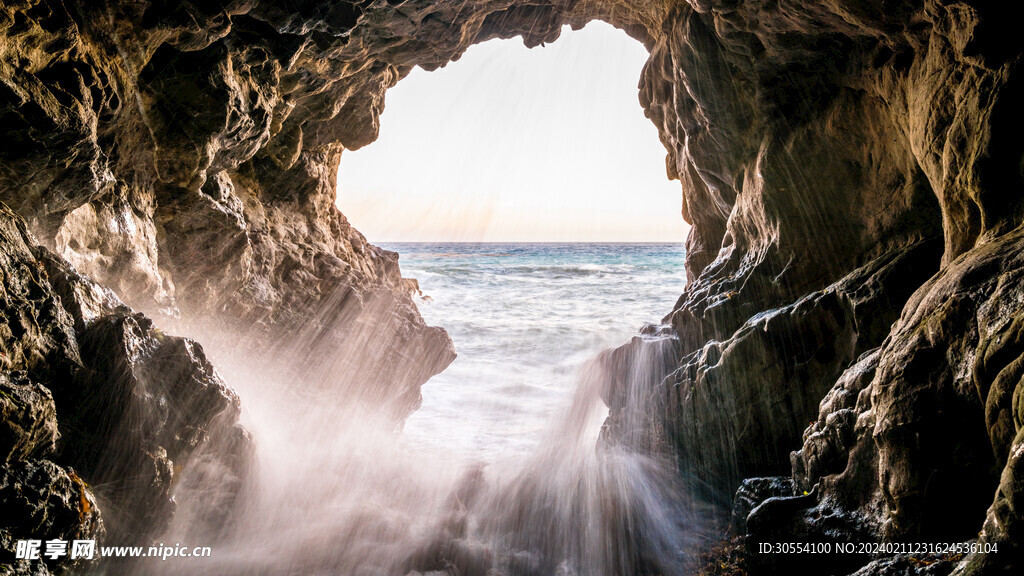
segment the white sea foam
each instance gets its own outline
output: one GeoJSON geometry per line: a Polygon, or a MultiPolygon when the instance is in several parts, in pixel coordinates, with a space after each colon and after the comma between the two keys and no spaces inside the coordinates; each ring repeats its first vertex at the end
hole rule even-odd
{"type": "Polygon", "coordinates": [[[433,378],[423,389],[424,406],[407,421],[405,435],[432,446],[461,450],[479,459],[492,460],[511,453],[526,453],[540,441],[540,433],[559,407],[567,403],[584,363],[602,350],[625,343],[645,322],[657,322],[669,312],[685,285],[682,246],[675,244],[385,244],[399,253],[403,274],[419,278],[421,288],[432,300],[419,305],[427,322],[447,328],[461,355],[447,371],[433,378]],[[482,425],[462,419],[466,404],[493,405],[488,400],[508,394],[513,390],[532,390],[509,398],[521,409],[514,414],[497,412],[481,416],[482,425]]]}
{"type": "MultiPolygon", "coordinates": [[[[197,524],[207,502],[217,502],[226,480],[199,461],[184,471],[177,492],[179,512],[165,540],[209,543],[217,550],[212,558],[139,565],[140,574],[249,575],[398,575],[435,570],[464,575],[548,576],[552,574],[599,576],[681,573],[688,545],[700,532],[700,523],[682,492],[670,462],[620,446],[597,446],[607,409],[600,398],[608,368],[593,359],[600,351],[624,343],[644,324],[667,313],[683,286],[681,246],[669,245],[426,245],[398,246],[405,271],[418,270],[421,288],[434,299],[420,307],[428,322],[448,328],[461,356],[449,369],[425,384],[423,405],[397,436],[391,423],[350,404],[325,381],[317,387],[255,370],[251,361],[222,350],[217,360],[243,399],[245,425],[252,431],[258,454],[240,505],[227,523],[214,527],[197,524]],[[618,269],[616,274],[568,275],[553,269],[618,269]]],[[[636,381],[649,380],[645,371],[666,348],[654,341],[642,349],[636,381]]]]}

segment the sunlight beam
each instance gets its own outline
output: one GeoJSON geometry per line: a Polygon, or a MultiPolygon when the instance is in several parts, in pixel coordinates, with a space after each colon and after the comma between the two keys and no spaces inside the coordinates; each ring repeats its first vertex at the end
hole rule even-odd
{"type": "Polygon", "coordinates": [[[416,241],[684,241],[688,228],[680,216],[680,185],[665,178],[663,150],[655,126],[645,118],[637,97],[637,81],[648,54],[641,44],[609,25],[596,22],[575,33],[566,27],[559,42],[530,50],[519,39],[491,41],[472,47],[462,59],[432,73],[417,69],[388,92],[379,141],[358,151],[345,151],[339,172],[339,208],[371,242],[416,241]]]}

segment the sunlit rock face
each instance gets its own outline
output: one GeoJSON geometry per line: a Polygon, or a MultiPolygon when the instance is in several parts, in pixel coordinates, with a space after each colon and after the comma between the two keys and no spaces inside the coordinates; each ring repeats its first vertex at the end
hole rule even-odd
{"type": "MultiPolygon", "coordinates": [[[[753,538],[785,533],[813,539],[846,532],[859,538],[959,540],[975,536],[1004,545],[998,555],[971,557],[961,572],[995,570],[1018,562],[1022,506],[1020,230],[1022,188],[1021,47],[1008,2],[882,2],[715,0],[664,2],[550,0],[110,2],[7,2],[0,10],[0,198],[25,219],[44,246],[160,323],[208,333],[212,350],[236,347],[261,351],[260,358],[288,358],[297,377],[315,381],[339,370],[379,376],[370,387],[351,382],[348,388],[402,417],[417,404],[420,384],[454,358],[446,334],[423,324],[402,282],[395,255],[371,246],[333,206],[339,154],[374,141],[386,90],[416,66],[441,67],[478,41],[521,34],[530,46],[557,39],[561,25],[604,19],[641,40],[652,53],[639,85],[639,99],[667,146],[667,174],[682,181],[683,217],[694,226],[687,242],[689,286],[667,318],[676,334],[678,365],[642,395],[607,390],[613,432],[654,409],[648,444],[675,450],[680,468],[713,502],[727,502],[746,477],[792,475],[796,488],[815,497],[754,510],[753,488],[743,492],[753,538]]],[[[44,375],[84,362],[72,319],[38,337],[40,354],[23,357],[44,374],[10,382],[35,409],[12,408],[10,458],[37,458],[51,439],[44,375]]],[[[103,330],[149,341],[153,329],[128,312],[103,330]]],[[[33,268],[15,268],[3,280],[35,278],[33,268]]]]}
{"type": "MultiPolygon", "coordinates": [[[[430,11],[422,7],[402,17],[390,3],[362,6],[345,2],[267,3],[94,3],[25,2],[5,5],[0,14],[4,87],[0,102],[5,130],[0,186],[3,200],[27,219],[40,239],[84,273],[115,290],[128,304],[186,332],[225,334],[210,341],[213,349],[252,346],[260,358],[292,351],[298,332],[329,344],[310,353],[379,359],[366,369],[392,385],[370,395],[385,397],[402,417],[418,404],[420,384],[453,360],[454,352],[444,331],[424,326],[401,279],[396,255],[369,245],[334,207],[336,169],[341,151],[373,141],[384,91],[415,63],[409,54],[438,52],[435,66],[446,62],[470,43],[420,30],[429,40],[403,48],[430,11]],[[376,340],[353,337],[352,324],[377,325],[376,340]],[[394,365],[397,355],[421,357],[415,369],[394,365]],[[390,61],[380,53],[404,53],[410,62],[390,61]]],[[[297,368],[296,377],[313,380],[321,376],[297,368]]]]}

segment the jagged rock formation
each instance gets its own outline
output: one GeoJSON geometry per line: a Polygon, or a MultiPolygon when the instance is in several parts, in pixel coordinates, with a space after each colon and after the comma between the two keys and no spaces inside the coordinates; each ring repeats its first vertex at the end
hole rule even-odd
{"type": "MultiPolygon", "coordinates": [[[[987,573],[1018,564],[1021,521],[1021,366],[1020,228],[1022,221],[1021,50],[1009,3],[944,0],[905,1],[621,0],[442,0],[150,2],[25,0],[0,6],[0,197],[29,222],[43,244],[134,306],[166,322],[216,335],[290,359],[302,376],[321,380],[338,371],[381,374],[373,386],[344,383],[401,416],[416,404],[419,384],[452,360],[448,338],[420,321],[392,255],[369,245],[333,206],[338,155],[375,139],[385,91],[415,66],[440,67],[477,41],[520,34],[529,46],[556,39],[562,25],[603,18],[641,40],[652,53],[640,83],[640,100],[668,149],[668,175],[683,182],[683,217],[694,226],[687,242],[689,286],[669,317],[680,361],[642,395],[606,391],[613,412],[608,430],[630,429],[628,414],[654,407],[663,417],[648,425],[652,443],[675,449],[682,469],[713,501],[726,502],[747,476],[787,475],[815,497],[751,507],[753,537],[785,526],[811,540],[839,527],[814,523],[826,513],[862,537],[899,540],[980,538],[1003,545],[1000,554],[971,556],[958,573],[987,573]],[[336,365],[309,362],[341,347],[336,365]]],[[[33,346],[9,352],[3,370],[27,370],[28,380],[6,377],[15,404],[5,405],[4,453],[21,462],[44,454],[54,435],[45,388],[51,388],[60,428],[62,407],[53,374],[70,366],[88,367],[89,336],[76,322],[47,315],[33,346]]],[[[93,330],[96,337],[155,343],[151,327],[128,312],[110,310],[93,330]]],[[[34,268],[17,268],[3,282],[47,282],[34,268]]],[[[50,275],[63,264],[35,255],[50,275]]],[[[899,559],[864,569],[878,574],[899,559]]]]}
{"type": "MultiPolygon", "coordinates": [[[[84,273],[112,289],[130,305],[186,332],[221,333],[237,348],[239,333],[253,335],[261,357],[280,347],[279,359],[291,353],[298,329],[309,331],[312,317],[321,332],[305,339],[330,343],[309,353],[379,359],[362,369],[393,381],[389,395],[402,415],[418,404],[418,386],[455,357],[444,332],[424,326],[399,275],[395,254],[370,246],[333,206],[337,164],[343,147],[355,148],[374,139],[384,89],[400,77],[395,66],[372,62],[373,39],[389,35],[389,26],[376,29],[360,42],[352,36],[363,9],[342,1],[331,9],[310,1],[294,12],[272,3],[82,3],[28,2],[6,4],[0,14],[3,90],[0,107],[5,131],[0,197],[30,221],[36,236],[84,273]],[[372,332],[379,338],[345,338],[350,324],[386,326],[372,332]],[[414,369],[396,366],[393,357],[427,351],[414,369]],[[372,352],[388,349],[384,358],[372,352]]],[[[305,380],[324,377],[299,371],[305,380]]]]}
{"type": "Polygon", "coordinates": [[[216,455],[238,479],[244,476],[248,435],[238,424],[239,398],[226,387],[196,342],[162,333],[147,317],[133,312],[106,289],[89,280],[33,240],[20,217],[0,205],[0,275],[4,279],[0,295],[0,409],[3,415],[0,439],[3,467],[0,476],[0,561],[18,573],[43,574],[67,570],[86,561],[68,556],[13,562],[15,541],[34,539],[90,540],[144,543],[164,529],[175,509],[171,493],[179,469],[212,435],[224,446],[216,455]]]}
{"type": "Polygon", "coordinates": [[[825,539],[862,534],[889,541],[960,541],[976,537],[1003,545],[999,554],[971,556],[957,571],[968,573],[1017,565],[1016,463],[1010,449],[1022,421],[1012,421],[1008,389],[1020,386],[1016,360],[1014,318],[1020,312],[1015,251],[1022,216],[1021,117],[1016,105],[1022,44],[1005,28],[1008,14],[988,3],[792,3],[787,9],[757,2],[698,2],[679,11],[652,55],[640,95],[670,149],[670,171],[683,180],[685,211],[695,227],[688,242],[691,283],[671,318],[686,351],[697,350],[667,385],[670,428],[694,430],[680,442],[682,460],[706,453],[721,432],[737,439],[723,459],[707,461],[697,472],[733,486],[742,476],[785,473],[783,446],[801,444],[792,427],[815,417],[806,408],[834,384],[793,460],[796,482],[809,491],[817,483],[816,505],[791,508],[784,519],[767,507],[747,520],[764,534],[783,525],[789,538],[825,539]],[[770,325],[789,303],[808,304],[820,314],[837,309],[845,319],[808,340],[805,326],[770,325]],[[821,290],[856,294],[854,307],[818,305],[833,300],[799,295],[821,290]],[[851,365],[852,355],[834,363],[838,351],[870,352],[851,365]],[[942,239],[942,256],[925,246],[942,239]],[[843,327],[851,320],[856,328],[852,342],[843,327]],[[686,418],[671,418],[675,406],[686,418]]]}

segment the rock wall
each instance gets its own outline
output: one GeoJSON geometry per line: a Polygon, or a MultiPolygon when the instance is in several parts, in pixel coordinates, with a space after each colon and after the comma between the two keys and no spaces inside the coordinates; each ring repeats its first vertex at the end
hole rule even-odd
{"type": "Polygon", "coordinates": [[[211,452],[237,480],[245,477],[249,436],[238,424],[239,399],[223,382],[197,342],[164,334],[145,315],[134,313],[111,292],[76,272],[71,266],[36,243],[20,217],[0,205],[0,367],[0,455],[4,456],[0,479],[0,566],[15,573],[46,574],[83,566],[84,560],[64,557],[14,561],[15,543],[19,540],[91,540],[146,544],[167,526],[175,506],[171,491],[181,468],[213,436],[221,449],[211,452]]]}
{"type": "Polygon", "coordinates": [[[276,365],[291,364],[299,378],[325,380],[289,357],[299,333],[315,318],[326,344],[310,354],[380,359],[366,371],[390,377],[391,389],[386,395],[402,416],[418,404],[418,386],[455,358],[446,333],[423,324],[400,275],[396,255],[368,244],[334,207],[337,165],[341,151],[373,141],[384,90],[401,76],[396,66],[373,60],[392,28],[411,27],[413,22],[380,22],[354,33],[355,23],[372,20],[354,3],[229,3],[39,2],[5,3],[0,13],[0,77],[4,78],[0,107],[6,137],[1,145],[0,198],[29,221],[36,237],[83,273],[114,290],[124,301],[177,331],[205,334],[215,354],[226,348],[251,347],[276,365]],[[353,317],[358,325],[385,324],[374,341],[348,337],[353,317]],[[397,367],[389,358],[421,355],[414,370],[397,367]],[[239,343],[239,333],[253,336],[239,343]]]}
{"type": "Polygon", "coordinates": [[[1018,565],[1018,465],[1011,450],[1022,421],[1014,418],[1010,390],[1021,390],[1015,318],[1020,314],[1018,246],[1022,212],[1022,118],[1017,105],[1022,45],[1007,27],[1008,13],[992,3],[694,2],[674,12],[655,46],[641,85],[641,97],[669,150],[669,172],[683,181],[684,215],[695,225],[687,244],[691,283],[669,318],[679,335],[684,357],[681,368],[662,383],[667,428],[680,452],[681,469],[718,489],[735,488],[742,477],[789,474],[788,450],[798,487],[815,495],[812,501],[797,496],[783,514],[777,501],[752,513],[746,524],[754,539],[863,540],[957,542],[974,538],[1003,545],[998,554],[971,556],[956,570],[970,574],[1018,565]]]}
{"type": "MultiPolygon", "coordinates": [[[[642,41],[652,54],[639,83],[640,101],[668,149],[667,174],[682,181],[683,217],[694,226],[686,244],[689,286],[666,320],[675,331],[678,363],[640,395],[608,389],[612,430],[631,428],[631,412],[648,414],[645,443],[671,448],[694,487],[725,507],[739,486],[752,542],[780,533],[811,539],[842,535],[889,540],[981,540],[1003,544],[1000,554],[972,556],[956,569],[965,575],[1019,566],[1021,467],[1020,229],[1022,217],[1021,50],[1009,3],[968,0],[879,1],[733,0],[443,0],[149,2],[28,0],[0,6],[0,198],[26,220],[43,245],[162,324],[208,334],[211,349],[250,348],[325,386],[338,372],[381,375],[368,387],[357,377],[343,385],[402,416],[417,404],[419,385],[453,359],[450,341],[420,320],[392,254],[369,245],[333,206],[338,156],[375,139],[385,91],[417,65],[432,69],[457,58],[471,43],[521,34],[529,47],[557,39],[562,25],[604,19],[642,41]],[[746,477],[791,475],[793,482],[745,482],[746,477]],[[797,501],[763,487],[797,486],[797,501]]],[[[34,364],[49,369],[86,360],[90,339],[122,334],[149,341],[153,328],[130,313],[109,311],[96,328],[62,328],[34,364]]],[[[53,376],[28,374],[28,380],[4,376],[34,408],[18,412],[10,456],[26,462],[49,443],[46,393],[53,376]]],[[[837,573],[858,567],[826,560],[821,569],[837,573]]],[[[19,268],[7,278],[34,279],[32,268],[19,268]]]]}

